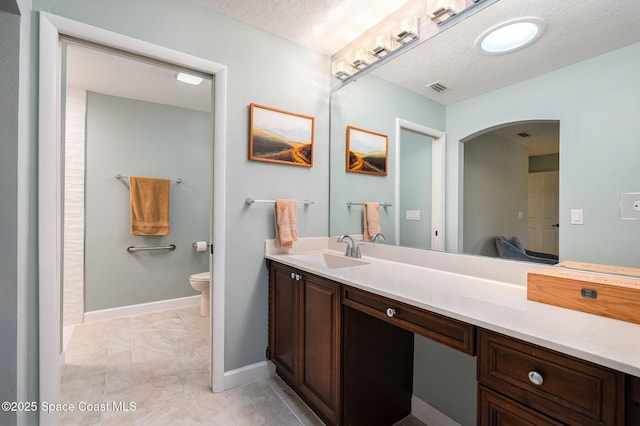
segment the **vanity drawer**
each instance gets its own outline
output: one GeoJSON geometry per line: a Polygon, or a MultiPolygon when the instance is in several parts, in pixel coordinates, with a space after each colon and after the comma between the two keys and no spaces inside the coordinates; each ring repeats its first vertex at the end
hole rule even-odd
{"type": "Polygon", "coordinates": [[[478,382],[537,411],[570,425],[624,425],[624,374],[544,348],[485,330],[478,330],[478,382]]]}
{"type": "Polygon", "coordinates": [[[506,425],[513,426],[562,426],[562,424],[520,404],[481,385],[478,388],[478,407],[480,414],[478,421],[478,426],[502,426],[506,425]]]}
{"type": "Polygon", "coordinates": [[[426,311],[419,308],[362,290],[344,285],[342,293],[342,300],[343,304],[412,332],[436,341],[471,355],[475,355],[475,326],[437,314],[426,311]]]}

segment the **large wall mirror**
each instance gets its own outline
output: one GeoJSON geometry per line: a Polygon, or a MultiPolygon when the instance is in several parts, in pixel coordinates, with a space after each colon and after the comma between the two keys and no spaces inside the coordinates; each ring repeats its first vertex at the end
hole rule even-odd
{"type": "Polygon", "coordinates": [[[500,0],[377,68],[332,92],[331,104],[330,235],[362,234],[362,208],[348,207],[346,201],[390,203],[391,207],[381,208],[380,222],[386,243],[429,249],[440,248],[432,241],[437,231],[445,251],[498,257],[496,236],[515,237],[529,250],[558,256],[560,261],[567,260],[635,267],[640,267],[640,221],[621,204],[622,194],[640,192],[640,169],[636,164],[640,155],[640,84],[636,76],[640,74],[640,3],[626,2],[613,9],[600,1],[586,0],[577,5],[540,0],[500,0]],[[345,171],[346,126],[354,126],[389,135],[388,176],[356,175],[345,171]],[[545,21],[544,33],[533,45],[508,54],[486,55],[475,46],[476,39],[488,28],[521,16],[538,16],[545,21]],[[420,132],[399,129],[399,120],[445,133],[442,165],[433,158],[435,139],[420,132]],[[442,209],[444,220],[434,228],[433,215],[442,209]],[[433,190],[442,185],[442,198],[434,205],[433,190]],[[443,182],[439,182],[433,164],[443,166],[443,182]],[[436,81],[448,89],[438,92],[431,88],[436,81]]]}

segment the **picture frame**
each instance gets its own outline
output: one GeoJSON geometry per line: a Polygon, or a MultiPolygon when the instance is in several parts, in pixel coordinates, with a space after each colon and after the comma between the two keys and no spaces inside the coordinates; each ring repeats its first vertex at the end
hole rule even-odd
{"type": "Polygon", "coordinates": [[[258,104],[251,103],[250,111],[249,160],[307,167],[313,167],[314,121],[314,117],[282,110],[258,104]]]}
{"type": "Polygon", "coordinates": [[[349,172],[370,174],[383,176],[387,176],[388,172],[388,136],[383,134],[351,126],[347,126],[347,132],[346,155],[346,171],[349,172]]]}

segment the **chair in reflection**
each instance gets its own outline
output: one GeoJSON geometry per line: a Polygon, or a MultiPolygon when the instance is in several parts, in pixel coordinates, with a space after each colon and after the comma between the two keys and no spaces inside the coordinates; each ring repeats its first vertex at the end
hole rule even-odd
{"type": "Polygon", "coordinates": [[[558,263],[558,257],[557,255],[533,251],[525,249],[516,236],[508,239],[502,236],[496,236],[495,242],[499,257],[502,258],[516,260],[533,262],[547,264],[554,264],[558,263]]]}

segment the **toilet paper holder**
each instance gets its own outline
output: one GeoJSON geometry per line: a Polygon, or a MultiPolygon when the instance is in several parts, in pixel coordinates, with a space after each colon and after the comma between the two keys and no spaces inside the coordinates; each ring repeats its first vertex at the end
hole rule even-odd
{"type": "Polygon", "coordinates": [[[212,249],[213,244],[211,242],[203,241],[196,241],[198,242],[194,242],[192,245],[196,250],[197,251],[206,251],[208,247],[212,249]]]}

